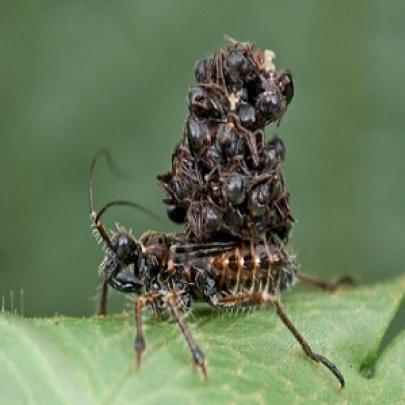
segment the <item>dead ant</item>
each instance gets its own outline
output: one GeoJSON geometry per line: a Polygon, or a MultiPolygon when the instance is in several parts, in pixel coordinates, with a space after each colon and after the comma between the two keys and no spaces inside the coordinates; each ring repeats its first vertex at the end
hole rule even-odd
{"type": "Polygon", "coordinates": [[[289,204],[289,192],[283,180],[281,166],[285,158],[285,146],[278,136],[265,143],[265,127],[272,122],[279,124],[294,95],[293,75],[286,69],[278,71],[273,63],[275,55],[271,50],[257,50],[253,44],[226,37],[231,46],[225,50],[221,49],[196,64],[195,71],[196,84],[189,90],[188,101],[189,114],[186,120],[182,137],[172,153],[172,170],[157,177],[167,196],[165,201],[169,218],[176,223],[185,223],[186,239],[201,242],[217,240],[219,233],[226,233],[244,240],[258,239],[270,232],[287,243],[294,221],[289,204]]]}

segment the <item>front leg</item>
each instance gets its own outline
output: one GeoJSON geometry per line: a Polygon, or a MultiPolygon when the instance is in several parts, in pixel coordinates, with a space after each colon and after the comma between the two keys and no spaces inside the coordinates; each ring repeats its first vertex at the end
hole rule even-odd
{"type": "Polygon", "coordinates": [[[100,316],[105,316],[107,312],[107,302],[108,288],[108,284],[106,280],[101,281],[100,292],[98,308],[98,313],[96,313],[100,316]]]}
{"type": "Polygon", "coordinates": [[[135,302],[134,311],[135,309],[135,322],[136,334],[134,343],[135,357],[135,368],[138,369],[140,365],[142,355],[145,350],[146,346],[145,341],[143,334],[143,326],[142,318],[143,310],[148,307],[153,305],[158,302],[158,300],[162,298],[162,294],[160,292],[156,293],[148,293],[144,295],[139,297],[135,302]]]}
{"type": "Polygon", "coordinates": [[[101,283],[99,300],[98,309],[98,315],[105,316],[107,312],[107,308],[108,288],[110,286],[116,290],[126,293],[133,293],[142,287],[140,281],[136,279],[133,275],[127,272],[119,272],[108,279],[109,280],[104,279],[101,283]]]}
{"type": "Polygon", "coordinates": [[[184,318],[184,309],[189,305],[190,298],[186,292],[172,290],[174,291],[163,291],[151,293],[148,293],[138,298],[135,302],[135,317],[136,335],[134,344],[135,354],[135,362],[136,368],[139,368],[142,355],[146,347],[145,340],[143,335],[142,318],[143,310],[146,308],[157,304],[165,306],[169,314],[176,322],[185,338],[191,352],[194,364],[202,370],[204,377],[207,377],[204,354],[195,342],[191,332],[184,318]]]}
{"type": "Polygon", "coordinates": [[[107,282],[111,287],[120,292],[127,293],[135,293],[140,290],[143,286],[139,279],[138,279],[132,274],[128,272],[124,271],[120,271],[109,278],[107,282]]]}

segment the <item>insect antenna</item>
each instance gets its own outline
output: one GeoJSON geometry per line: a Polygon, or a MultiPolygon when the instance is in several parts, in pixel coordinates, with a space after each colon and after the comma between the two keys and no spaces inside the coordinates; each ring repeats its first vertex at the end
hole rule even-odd
{"type": "Polygon", "coordinates": [[[95,209],[94,205],[93,182],[94,172],[96,163],[100,156],[105,156],[108,164],[111,169],[112,162],[110,152],[106,149],[100,149],[95,155],[91,163],[89,174],[88,183],[88,201],[90,212],[91,221],[108,247],[112,249],[112,243],[110,238],[106,229],[99,220],[97,211],[95,209]]]}
{"type": "Polygon", "coordinates": [[[111,172],[117,177],[129,177],[128,171],[125,170],[118,166],[114,161],[109,150],[105,148],[101,148],[95,155],[93,159],[90,167],[88,183],[88,197],[90,210],[91,212],[95,211],[94,209],[93,186],[93,181],[95,166],[98,160],[101,156],[105,157],[107,164],[111,172]]]}
{"type": "Polygon", "coordinates": [[[112,248],[112,243],[107,230],[100,220],[102,216],[110,207],[117,206],[126,206],[134,208],[142,212],[157,221],[163,221],[160,217],[152,212],[148,209],[140,204],[127,200],[117,200],[111,201],[106,204],[98,211],[95,209],[94,202],[93,183],[95,166],[100,157],[104,156],[107,162],[108,167],[116,176],[121,177],[125,175],[125,171],[116,164],[112,158],[109,150],[104,148],[99,150],[95,155],[91,163],[88,181],[88,201],[91,220],[100,235],[109,248],[112,248]]]}
{"type": "Polygon", "coordinates": [[[102,215],[104,215],[107,210],[108,209],[114,206],[125,206],[133,208],[138,210],[143,213],[147,215],[151,218],[157,221],[162,221],[162,218],[142,205],[132,201],[128,200],[114,200],[105,204],[100,210],[95,217],[95,222],[98,223],[102,215]]]}

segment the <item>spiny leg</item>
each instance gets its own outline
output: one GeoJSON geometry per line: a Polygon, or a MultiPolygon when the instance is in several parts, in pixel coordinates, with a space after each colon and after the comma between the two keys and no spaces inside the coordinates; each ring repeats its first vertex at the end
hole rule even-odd
{"type": "Polygon", "coordinates": [[[297,276],[298,280],[304,284],[310,285],[321,289],[327,291],[333,291],[337,290],[340,286],[345,285],[354,285],[354,280],[349,276],[343,276],[335,281],[327,281],[319,279],[318,278],[301,272],[297,272],[297,276]]]}
{"type": "Polygon", "coordinates": [[[146,346],[143,334],[142,321],[142,317],[143,309],[154,304],[161,297],[161,293],[149,293],[139,297],[135,302],[135,319],[136,335],[134,343],[135,357],[135,366],[137,370],[140,365],[142,353],[145,351],[146,346]]]}
{"type": "Polygon", "coordinates": [[[177,295],[174,293],[169,293],[166,297],[166,301],[170,312],[173,317],[176,321],[182,333],[185,338],[191,352],[193,359],[195,365],[201,369],[205,379],[207,378],[207,374],[204,354],[195,342],[191,332],[187,325],[182,312],[179,310],[177,302],[177,295]]]}
{"type": "Polygon", "coordinates": [[[99,299],[98,311],[98,315],[103,316],[105,316],[107,313],[107,301],[108,285],[106,280],[104,280],[101,284],[100,294],[99,299]]]}
{"type": "Polygon", "coordinates": [[[322,355],[313,352],[311,348],[304,338],[297,329],[289,318],[286,312],[285,312],[278,299],[274,296],[266,294],[263,298],[263,302],[272,304],[275,308],[277,314],[284,324],[290,331],[299,343],[301,346],[305,354],[316,362],[320,362],[332,372],[338,380],[340,382],[341,388],[344,388],[345,382],[343,375],[340,371],[332,362],[322,355]]]}
{"type": "Polygon", "coordinates": [[[244,292],[233,295],[231,295],[221,298],[217,303],[216,307],[221,308],[245,307],[246,306],[260,305],[262,302],[262,293],[258,292],[244,292]]]}
{"type": "Polygon", "coordinates": [[[218,306],[223,308],[235,306],[244,306],[264,304],[270,304],[274,306],[277,314],[284,324],[291,332],[301,346],[305,354],[313,360],[321,363],[333,373],[340,383],[342,389],[345,385],[345,381],[343,376],[339,369],[329,360],[325,357],[312,351],[312,349],[294,325],[285,312],[276,296],[272,294],[268,294],[267,292],[258,292],[254,293],[242,293],[232,296],[225,297],[218,301],[218,306]]]}

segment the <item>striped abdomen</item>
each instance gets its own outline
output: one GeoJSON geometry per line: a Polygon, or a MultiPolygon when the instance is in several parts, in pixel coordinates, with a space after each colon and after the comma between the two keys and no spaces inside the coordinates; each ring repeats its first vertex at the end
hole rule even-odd
{"type": "Polygon", "coordinates": [[[271,289],[279,287],[282,290],[292,283],[295,273],[295,268],[289,256],[277,245],[267,242],[252,242],[250,243],[244,243],[234,249],[212,257],[210,261],[210,267],[209,271],[211,275],[217,282],[219,287],[224,291],[235,292],[248,289],[258,290],[265,288],[271,289]]]}

